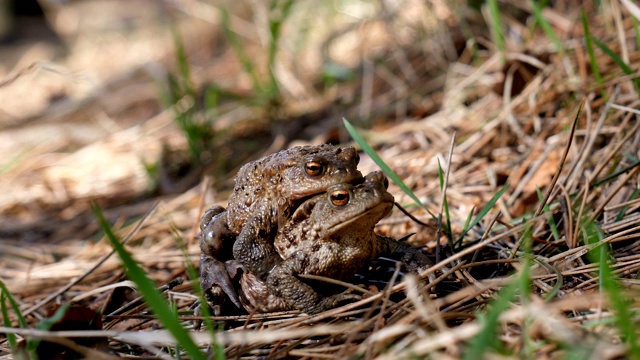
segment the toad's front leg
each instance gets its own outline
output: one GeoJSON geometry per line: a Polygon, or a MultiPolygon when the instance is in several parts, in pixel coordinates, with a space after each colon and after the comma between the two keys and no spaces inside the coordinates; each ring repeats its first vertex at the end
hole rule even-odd
{"type": "Polygon", "coordinates": [[[243,265],[246,270],[264,281],[269,273],[282,259],[276,250],[273,242],[277,232],[277,215],[268,209],[260,209],[254,214],[267,214],[269,215],[254,216],[250,217],[243,227],[240,233],[237,237],[233,246],[233,257],[243,265]]]}

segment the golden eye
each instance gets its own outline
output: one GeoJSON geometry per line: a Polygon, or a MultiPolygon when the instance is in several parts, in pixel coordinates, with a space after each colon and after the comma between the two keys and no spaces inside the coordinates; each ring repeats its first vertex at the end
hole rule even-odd
{"type": "Polygon", "coordinates": [[[347,204],[348,203],[350,198],[349,191],[340,189],[342,190],[337,190],[333,191],[330,195],[330,200],[333,205],[338,206],[343,206],[347,204]]]}
{"type": "Polygon", "coordinates": [[[317,176],[323,173],[323,168],[322,164],[316,161],[310,161],[305,164],[305,169],[306,173],[310,176],[317,176]]]}

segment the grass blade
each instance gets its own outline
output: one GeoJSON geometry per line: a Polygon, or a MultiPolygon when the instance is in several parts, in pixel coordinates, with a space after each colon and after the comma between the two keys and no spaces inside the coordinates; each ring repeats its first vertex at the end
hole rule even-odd
{"type": "MultiPolygon", "coordinates": [[[[620,221],[624,218],[624,214],[629,210],[630,206],[631,205],[625,205],[625,206],[621,208],[616,217],[615,222],[620,221]]],[[[640,189],[634,189],[634,190],[630,196],[627,201],[629,202],[635,200],[640,194],[640,189]]]]}
{"type": "Polygon", "coordinates": [[[228,39],[230,44],[239,60],[244,71],[249,77],[255,92],[259,94],[263,93],[263,89],[255,70],[253,64],[249,59],[243,49],[241,42],[231,28],[229,12],[224,8],[220,8],[223,28],[227,39],[228,39]]]}
{"type": "MultiPolygon", "coordinates": [[[[547,218],[550,229],[555,240],[557,241],[560,239],[560,235],[556,224],[552,214],[551,213],[548,204],[544,204],[543,210],[547,218]]],[[[536,192],[538,197],[541,202],[544,200],[544,196],[539,188],[536,185],[536,192]]]]}
{"type": "Polygon", "coordinates": [[[564,51],[562,44],[556,35],[553,29],[549,23],[542,14],[542,7],[540,3],[536,1],[528,0],[529,3],[533,10],[533,14],[537,22],[541,27],[546,36],[550,39],[556,48],[557,53],[563,53],[564,51]]]}
{"type": "Polygon", "coordinates": [[[509,285],[501,290],[491,304],[487,313],[483,316],[478,316],[479,322],[483,327],[470,343],[462,358],[464,360],[472,360],[484,358],[482,355],[492,348],[498,348],[500,345],[496,331],[498,324],[499,317],[504,311],[508,309],[509,305],[515,298],[517,291],[520,286],[518,279],[514,279],[509,285]]]}
{"type": "MultiPolygon", "coordinates": [[[[205,300],[205,296],[200,284],[200,279],[199,274],[192,262],[188,253],[187,245],[186,244],[179,232],[173,225],[172,227],[172,231],[177,244],[181,251],[186,264],[186,272],[189,277],[194,283],[193,288],[199,300],[204,324],[212,339],[215,339],[215,326],[211,319],[211,315],[209,309],[205,300]]],[[[212,346],[215,359],[225,359],[224,347],[214,342],[212,346]]]]}
{"type": "MultiPolygon", "coordinates": [[[[447,236],[448,242],[453,250],[454,246],[453,241],[453,236],[451,228],[450,214],[446,192],[443,197],[443,211],[445,216],[446,224],[444,229],[447,236]]],[[[439,179],[440,191],[444,191],[444,171],[438,158],[438,175],[439,179]]]]}
{"type": "Polygon", "coordinates": [[[294,0],[285,0],[281,5],[279,0],[275,0],[271,2],[270,11],[272,15],[269,19],[269,30],[271,38],[268,48],[268,58],[267,62],[270,76],[270,86],[268,90],[270,98],[276,96],[279,92],[279,87],[275,75],[275,57],[277,52],[279,39],[280,38],[282,26],[289,15],[290,15],[294,0]],[[278,16],[273,16],[274,12],[278,16]]]}
{"type": "Polygon", "coordinates": [[[198,95],[195,87],[191,79],[191,73],[186,50],[178,29],[176,26],[172,26],[172,33],[176,51],[176,59],[178,70],[176,74],[169,73],[167,77],[168,89],[160,91],[160,96],[166,107],[173,107],[175,115],[174,120],[186,138],[193,164],[202,165],[201,154],[208,149],[211,142],[215,135],[210,123],[203,115],[199,114],[196,105],[198,95]]]}
{"type": "Polygon", "coordinates": [[[346,118],[343,118],[343,122],[345,127],[351,136],[360,146],[382,170],[395,184],[399,186],[401,190],[407,194],[417,205],[427,211],[429,211],[427,208],[408,187],[396,173],[383,161],[352,125],[346,118]]]}
{"type": "MultiPolygon", "coordinates": [[[[56,311],[52,316],[43,319],[37,324],[36,329],[47,331],[51,329],[53,325],[62,321],[70,306],[69,304],[62,304],[56,311]]],[[[37,354],[37,349],[42,339],[35,338],[37,339],[29,339],[27,342],[27,349],[30,354],[37,354]]]]}
{"type": "Polygon", "coordinates": [[[589,58],[590,65],[595,79],[598,85],[602,85],[603,83],[602,77],[599,69],[592,44],[592,40],[589,29],[588,22],[584,9],[583,9],[581,13],[581,17],[585,39],[585,44],[589,58]]]}
{"type": "Polygon", "coordinates": [[[2,294],[5,294],[6,298],[9,302],[10,305],[12,309],[16,314],[18,320],[18,324],[19,324],[21,328],[26,328],[28,327],[27,323],[20,310],[19,306],[6,287],[6,286],[1,280],[0,282],[0,289],[2,292],[2,294]]]}
{"type": "MultiPolygon", "coordinates": [[[[9,318],[8,309],[6,304],[6,300],[9,294],[3,290],[0,294],[0,308],[3,318],[3,323],[6,328],[13,327],[9,318]]],[[[14,354],[17,346],[17,339],[15,334],[8,333],[6,335],[11,349],[14,354]]]]}
{"type": "Polygon", "coordinates": [[[189,64],[188,59],[182,38],[176,26],[172,26],[172,31],[174,43],[176,47],[176,53],[178,66],[181,82],[182,82],[181,87],[182,92],[195,98],[197,94],[196,93],[194,85],[191,81],[191,77],[189,64]]]}
{"type": "MultiPolygon", "coordinates": [[[[471,222],[473,214],[475,210],[475,205],[469,212],[465,221],[465,223],[463,229],[470,229],[469,225],[471,222]]],[[[461,249],[458,247],[461,245],[461,241],[459,238],[454,244],[452,239],[451,241],[452,245],[452,249],[454,249],[454,253],[461,249]]]]}
{"type": "Polygon", "coordinates": [[[493,207],[497,201],[504,193],[508,188],[510,184],[505,184],[489,201],[480,211],[476,216],[472,222],[464,229],[457,241],[457,243],[461,243],[465,235],[475,226],[479,223],[482,219],[493,207]]]}
{"type": "MultiPolygon", "coordinates": [[[[22,328],[27,328],[28,326],[26,321],[20,310],[19,306],[13,297],[8,290],[5,284],[0,280],[0,287],[1,293],[0,304],[3,318],[3,322],[5,327],[11,327],[11,322],[9,318],[8,311],[5,300],[9,300],[8,301],[17,318],[19,326],[22,328]]],[[[17,340],[15,334],[6,334],[8,340],[13,353],[16,354],[17,340]]],[[[28,352],[33,359],[37,358],[36,352],[32,350],[28,352]]],[[[27,342],[28,346],[33,340],[31,340],[27,342]]]]}
{"type": "Polygon", "coordinates": [[[630,159],[634,162],[625,167],[614,172],[607,176],[601,180],[593,184],[594,188],[598,187],[615,179],[621,175],[622,174],[630,171],[636,167],[640,166],[640,160],[638,160],[630,159]]]}
{"type": "Polygon", "coordinates": [[[490,28],[493,39],[497,49],[501,54],[501,59],[502,63],[506,63],[505,54],[504,35],[502,23],[500,19],[500,12],[498,2],[497,0],[487,0],[488,5],[489,9],[490,21],[490,28]]]}
{"type": "MultiPolygon", "coordinates": [[[[630,75],[635,74],[635,71],[621,59],[619,55],[612,50],[605,44],[595,38],[591,37],[592,41],[622,69],[625,74],[630,75]]],[[[633,81],[634,85],[639,96],[640,96],[640,79],[635,78],[633,81]]]]}
{"type": "Polygon", "coordinates": [[[632,21],[635,39],[636,39],[636,47],[639,48],[640,48],[640,31],[638,23],[638,19],[637,19],[634,17],[632,17],[632,21]]]}
{"type": "Polygon", "coordinates": [[[590,245],[601,244],[590,251],[587,255],[592,262],[599,265],[600,284],[610,301],[614,312],[614,317],[616,325],[622,336],[623,340],[628,347],[628,354],[631,359],[640,359],[640,346],[634,322],[634,315],[630,310],[628,305],[634,302],[626,296],[622,291],[622,287],[613,273],[608,261],[610,257],[608,248],[609,244],[602,244],[601,242],[604,237],[602,230],[592,221],[584,221],[581,225],[581,230],[585,243],[590,245]]]}
{"type": "Polygon", "coordinates": [[[560,271],[538,257],[533,259],[535,262],[548,269],[550,273],[556,273],[557,277],[557,280],[550,291],[548,291],[544,297],[544,302],[551,302],[556,296],[560,291],[564,284],[562,273],[560,271]]]}
{"type": "MultiPolygon", "coordinates": [[[[520,304],[525,306],[531,302],[532,286],[532,271],[531,266],[533,259],[533,225],[529,224],[525,229],[522,236],[524,257],[522,259],[522,264],[517,281],[516,281],[519,286],[518,295],[519,293],[520,304]]],[[[535,358],[534,354],[535,348],[531,335],[530,327],[532,326],[532,316],[528,316],[524,319],[522,332],[524,345],[519,354],[521,358],[535,358]]]]}
{"type": "Polygon", "coordinates": [[[93,204],[92,207],[94,214],[111,245],[118,254],[123,263],[129,278],[136,283],[138,289],[147,304],[163,324],[176,340],[179,345],[188,353],[191,359],[203,360],[207,358],[189,335],[188,331],[182,327],[177,317],[169,305],[167,305],[166,300],[157,289],[155,285],[146,275],[143,270],[124,247],[118,238],[113,232],[97,205],[93,204]]]}

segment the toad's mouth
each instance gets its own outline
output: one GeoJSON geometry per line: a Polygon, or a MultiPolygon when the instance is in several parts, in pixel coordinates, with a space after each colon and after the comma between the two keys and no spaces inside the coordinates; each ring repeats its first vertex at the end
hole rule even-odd
{"type": "Polygon", "coordinates": [[[389,215],[394,204],[393,199],[389,200],[389,199],[384,198],[378,202],[370,204],[360,211],[349,218],[327,227],[327,232],[335,232],[358,221],[367,216],[372,217],[371,222],[371,226],[372,228],[383,218],[389,215]]]}

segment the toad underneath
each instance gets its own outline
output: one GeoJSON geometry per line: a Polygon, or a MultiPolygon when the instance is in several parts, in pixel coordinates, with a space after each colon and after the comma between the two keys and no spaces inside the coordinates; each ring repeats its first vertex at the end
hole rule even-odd
{"type": "Polygon", "coordinates": [[[394,197],[387,191],[388,181],[381,172],[373,172],[366,176],[364,182],[356,186],[348,184],[339,184],[329,188],[326,194],[321,194],[311,198],[299,206],[288,222],[279,228],[274,243],[279,254],[284,260],[275,266],[264,281],[250,273],[242,274],[240,296],[245,308],[250,311],[254,309],[261,312],[296,309],[311,314],[317,313],[336,306],[339,302],[356,298],[353,294],[344,293],[328,296],[322,295],[297,276],[303,274],[319,275],[340,280],[350,280],[356,272],[373,260],[381,256],[399,254],[409,270],[415,272],[426,269],[430,264],[428,258],[416,248],[408,244],[374,233],[374,227],[378,221],[389,214],[394,203],[394,197]]]}

